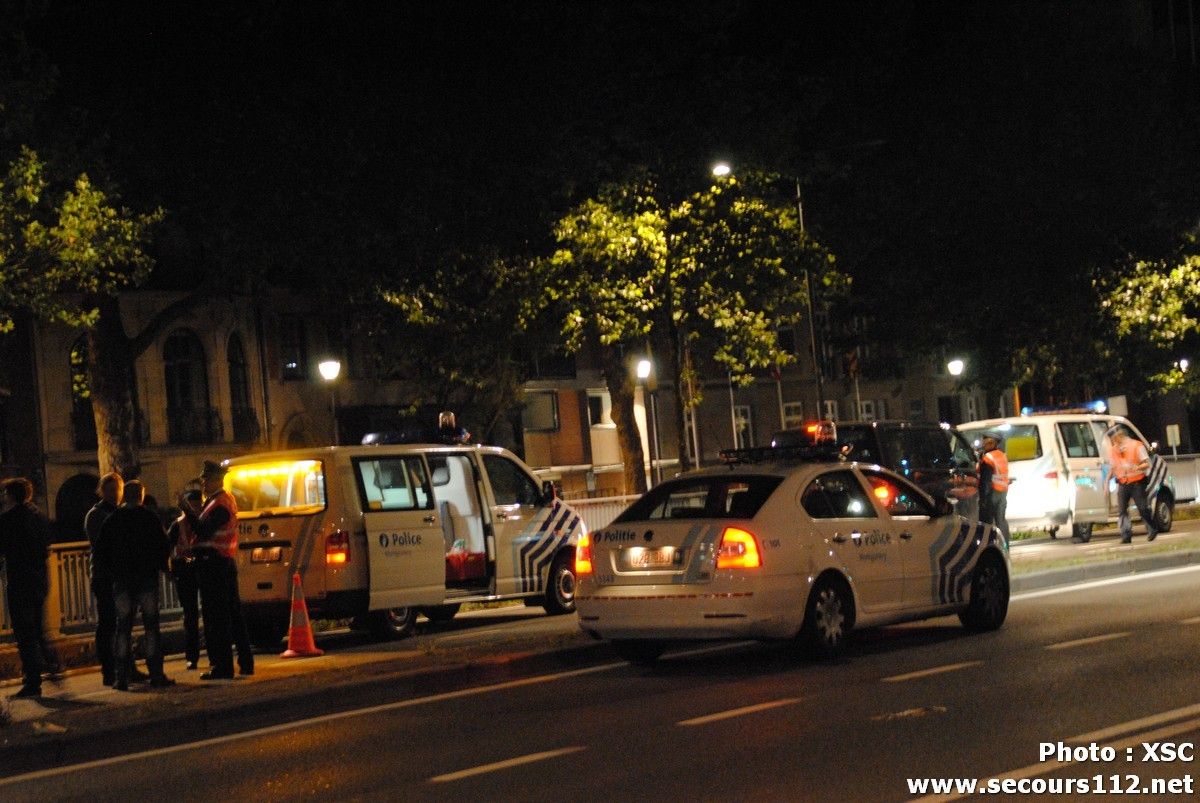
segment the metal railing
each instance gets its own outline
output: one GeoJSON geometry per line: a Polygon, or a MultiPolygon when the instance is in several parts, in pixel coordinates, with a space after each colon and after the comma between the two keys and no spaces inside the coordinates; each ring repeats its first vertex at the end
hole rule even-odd
{"type": "Polygon", "coordinates": [[[223,427],[218,409],[210,408],[167,408],[168,442],[172,444],[208,444],[221,442],[223,435],[223,427]]]}
{"type": "MultiPolygon", "coordinates": [[[[74,635],[93,629],[97,621],[94,597],[90,591],[89,544],[85,541],[52,545],[50,552],[49,567],[50,591],[47,597],[46,621],[51,630],[49,636],[74,635]]],[[[164,573],[160,578],[160,611],[166,615],[179,615],[182,611],[174,584],[164,573]]],[[[10,615],[7,608],[6,575],[0,571],[0,640],[10,640],[12,636],[10,615]]]]}
{"type": "Polygon", "coordinates": [[[635,494],[591,499],[567,500],[567,504],[579,513],[590,533],[607,525],[629,505],[640,496],[635,494]]]}

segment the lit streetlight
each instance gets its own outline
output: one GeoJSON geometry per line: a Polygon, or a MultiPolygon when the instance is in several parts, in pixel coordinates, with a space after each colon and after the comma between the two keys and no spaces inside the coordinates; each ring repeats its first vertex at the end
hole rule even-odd
{"type": "Polygon", "coordinates": [[[963,374],[965,366],[964,360],[959,358],[955,358],[948,361],[947,366],[947,370],[951,376],[958,377],[963,374]]]}
{"type": "Polygon", "coordinates": [[[318,364],[318,370],[323,380],[330,385],[331,399],[331,410],[333,421],[334,445],[338,445],[340,438],[337,410],[336,387],[335,382],[339,377],[342,365],[338,359],[325,359],[318,364]]]}
{"type": "Polygon", "coordinates": [[[650,407],[651,437],[651,461],[656,484],[662,483],[661,451],[658,433],[658,417],[656,403],[655,384],[652,380],[653,364],[649,359],[640,359],[636,366],[636,373],[639,383],[649,397],[650,407]]]}

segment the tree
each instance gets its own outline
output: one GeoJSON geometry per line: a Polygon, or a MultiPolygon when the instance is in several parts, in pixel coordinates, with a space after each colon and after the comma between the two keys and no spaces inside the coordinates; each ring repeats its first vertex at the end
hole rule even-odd
{"type": "Polygon", "coordinates": [[[754,371],[786,363],[793,357],[779,348],[775,333],[780,324],[794,319],[807,300],[803,271],[809,270],[831,288],[843,288],[847,281],[834,270],[832,256],[799,230],[797,210],[773,189],[778,177],[748,173],[745,179],[722,180],[673,204],[660,199],[654,182],[646,179],[612,186],[570,211],[554,227],[559,249],[544,264],[546,292],[539,304],[559,318],[568,349],[578,351],[586,343],[596,348],[612,401],[613,417],[624,454],[627,487],[644,490],[646,483],[641,445],[633,415],[634,382],[626,354],[652,345],[665,346],[667,373],[677,392],[676,419],[680,460],[687,469],[685,413],[701,401],[694,379],[695,365],[711,361],[726,368],[735,382],[750,383],[754,371]]]}
{"type": "Polygon", "coordinates": [[[42,319],[87,328],[89,345],[89,379],[99,443],[98,456],[102,470],[114,469],[135,477],[139,469],[133,449],[133,411],[131,385],[133,359],[146,345],[125,339],[116,296],[120,290],[143,283],[153,264],[144,249],[152,226],[164,217],[161,209],[143,215],[114,205],[114,201],[81,173],[66,189],[52,185],[45,164],[32,149],[22,147],[0,184],[0,331],[11,329],[15,312],[25,310],[42,319]]]}

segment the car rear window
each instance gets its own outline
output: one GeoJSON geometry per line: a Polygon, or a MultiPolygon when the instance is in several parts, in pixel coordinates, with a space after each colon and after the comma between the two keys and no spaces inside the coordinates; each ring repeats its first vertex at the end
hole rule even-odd
{"type": "Polygon", "coordinates": [[[615,522],[673,519],[714,518],[720,519],[753,518],[782,481],[784,477],[768,475],[747,476],[714,476],[687,478],[664,483],[650,490],[616,518],[615,522]]]}
{"type": "Polygon", "coordinates": [[[317,460],[289,460],[241,464],[231,467],[223,483],[237,503],[239,518],[252,518],[264,515],[297,515],[317,513],[326,507],[325,477],[322,462],[317,460]]]}

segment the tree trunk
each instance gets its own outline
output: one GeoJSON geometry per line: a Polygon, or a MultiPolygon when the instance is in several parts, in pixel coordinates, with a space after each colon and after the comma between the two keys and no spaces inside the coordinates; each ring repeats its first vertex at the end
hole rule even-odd
{"type": "Polygon", "coordinates": [[[132,343],[125,333],[121,319],[118,299],[110,296],[96,296],[87,300],[88,304],[96,306],[100,311],[99,322],[88,331],[88,377],[97,436],[97,457],[101,473],[117,471],[126,479],[136,478],[141,472],[136,452],[134,408],[131,390],[133,382],[135,353],[132,343]]]}
{"type": "Polygon", "coordinates": [[[611,399],[611,414],[617,429],[618,441],[623,456],[624,476],[626,492],[643,493],[647,488],[642,442],[634,413],[634,380],[617,345],[600,345],[599,351],[602,368],[611,399]]]}

